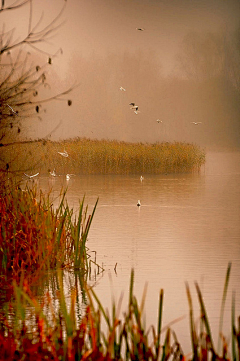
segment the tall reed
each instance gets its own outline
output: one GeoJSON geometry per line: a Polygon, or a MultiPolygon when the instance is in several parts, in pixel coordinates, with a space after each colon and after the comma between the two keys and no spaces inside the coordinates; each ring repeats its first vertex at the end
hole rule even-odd
{"type": "Polygon", "coordinates": [[[2,151],[2,169],[7,163],[9,166],[9,172],[16,172],[20,170],[39,172],[42,174],[47,174],[51,170],[55,169],[58,174],[72,173],[79,174],[145,174],[184,173],[199,170],[205,161],[205,152],[196,145],[187,143],[176,142],[172,143],[133,143],[102,140],[93,140],[82,138],[77,138],[59,142],[47,141],[8,147],[2,151]],[[65,149],[69,157],[63,157],[57,153],[65,149]]]}
{"type": "MultiPolygon", "coordinates": [[[[209,320],[203,299],[203,297],[198,284],[196,282],[195,284],[200,306],[200,315],[201,313],[199,332],[197,330],[194,319],[193,314],[193,309],[192,300],[188,283],[186,283],[186,287],[189,306],[190,326],[192,346],[192,360],[207,360],[209,357],[209,353],[213,360],[226,360],[230,359],[230,348],[222,331],[224,311],[224,307],[227,295],[227,291],[228,287],[231,268],[231,263],[229,263],[227,269],[223,293],[221,306],[219,320],[218,346],[216,351],[214,344],[209,320]]],[[[232,302],[232,346],[232,360],[235,361],[240,358],[240,326],[238,331],[235,325],[235,300],[233,295],[232,302]]],[[[240,323],[240,316],[239,321],[240,323]]]]}
{"type": "Polygon", "coordinates": [[[84,207],[84,198],[79,205],[79,213],[74,218],[73,209],[70,209],[65,199],[66,191],[62,192],[58,206],[54,208],[50,198],[50,194],[44,195],[42,191],[38,192],[36,187],[31,188],[27,187],[24,191],[19,187],[13,188],[2,188],[0,194],[0,269],[1,273],[0,284],[9,284],[9,279],[20,279],[21,274],[24,272],[33,278],[37,276],[40,271],[52,269],[69,267],[87,272],[89,266],[87,240],[90,227],[96,208],[98,201],[97,200],[93,209],[92,213],[88,215],[88,207],[84,207]]]}
{"type": "MultiPolygon", "coordinates": [[[[59,276],[60,291],[58,295],[60,307],[59,314],[52,317],[53,322],[49,322],[43,311],[43,306],[38,303],[29,290],[27,283],[23,287],[15,285],[16,300],[14,306],[14,313],[20,315],[21,323],[5,323],[0,330],[0,355],[4,355],[5,360],[12,360],[16,355],[27,358],[33,351],[35,360],[45,359],[62,360],[148,360],[156,361],[185,360],[206,361],[210,359],[218,361],[239,360],[240,350],[240,328],[235,326],[235,301],[233,296],[232,309],[232,360],[230,356],[230,348],[222,334],[221,325],[221,319],[223,315],[223,307],[221,307],[220,318],[220,326],[222,343],[221,352],[217,352],[214,345],[209,321],[201,292],[196,282],[196,287],[201,313],[202,332],[198,333],[194,319],[191,295],[188,284],[186,285],[190,316],[190,327],[192,342],[192,354],[188,356],[185,355],[174,331],[172,325],[176,320],[162,328],[163,297],[165,293],[160,289],[157,327],[152,326],[147,330],[143,321],[143,313],[146,294],[145,286],[142,299],[139,305],[133,291],[134,281],[134,273],[132,269],[130,281],[128,306],[122,318],[120,312],[122,297],[121,295],[118,304],[113,303],[111,314],[103,305],[92,288],[86,287],[86,291],[88,295],[88,303],[85,313],[77,326],[75,314],[76,290],[72,289],[70,306],[67,306],[63,290],[62,276],[60,271],[59,276]],[[35,332],[28,333],[27,322],[27,315],[25,308],[27,303],[31,305],[35,311],[35,332]],[[107,330],[102,332],[103,321],[107,326],[107,330]]],[[[227,287],[231,265],[229,264],[224,288],[223,303],[225,298],[225,291],[227,287]]],[[[49,296],[46,302],[51,303],[49,296]]]]}

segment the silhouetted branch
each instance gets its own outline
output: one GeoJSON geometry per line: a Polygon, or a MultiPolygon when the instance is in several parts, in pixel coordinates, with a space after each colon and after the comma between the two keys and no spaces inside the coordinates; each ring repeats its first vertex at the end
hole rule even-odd
{"type": "Polygon", "coordinates": [[[5,7],[5,1],[3,0],[1,2],[1,7],[0,12],[10,10],[14,10],[19,8],[28,3],[31,0],[25,0],[20,2],[20,3],[19,2],[18,0],[14,2],[11,6],[5,7]],[[18,5],[17,3],[18,3],[19,3],[18,5]]]}
{"type": "MultiPolygon", "coordinates": [[[[31,29],[32,25],[32,11],[31,0],[27,0],[27,1],[17,7],[23,6],[23,5],[28,2],[30,3],[29,21],[28,28],[28,33],[25,38],[12,44],[10,44],[12,37],[12,32],[5,42],[5,45],[1,46],[0,54],[3,54],[5,52],[10,51],[24,44],[31,45],[36,43],[40,43],[45,42],[50,39],[53,35],[64,23],[57,24],[65,9],[66,4],[64,4],[58,15],[46,26],[38,31],[37,30],[41,24],[44,16],[43,12],[40,18],[36,25],[31,29]]],[[[2,41],[7,34],[8,33],[2,33],[1,37],[2,41]]],[[[41,50],[35,47],[35,49],[41,52],[41,50]]],[[[7,9],[3,8],[2,11],[7,9]]]]}
{"type": "MultiPolygon", "coordinates": [[[[51,22],[41,28],[44,16],[43,12],[36,24],[32,24],[32,15],[33,9],[32,4],[32,0],[20,1],[18,0],[13,2],[10,6],[6,7],[3,0],[1,4],[1,11],[17,9],[29,3],[29,11],[28,32],[25,38],[21,40],[13,40],[14,29],[5,32],[5,26],[0,36],[0,136],[0,140],[6,139],[5,144],[17,143],[22,142],[15,137],[21,133],[22,126],[21,121],[30,117],[41,119],[39,115],[40,105],[55,100],[60,100],[65,101],[68,106],[72,105],[72,100],[62,98],[70,93],[77,85],[73,85],[66,90],[45,98],[38,99],[40,89],[51,86],[47,83],[47,78],[45,68],[52,65],[52,59],[62,52],[61,48],[52,55],[37,47],[38,44],[48,41],[59,28],[63,24],[59,22],[66,5],[66,1],[63,5],[60,11],[51,22]],[[43,54],[48,54],[48,60],[43,64],[29,64],[29,53],[23,49],[26,45],[43,54]],[[15,139],[9,143],[8,138],[15,139]],[[17,53],[14,51],[18,49],[17,53]]],[[[54,128],[51,133],[56,130],[54,128]]]]}

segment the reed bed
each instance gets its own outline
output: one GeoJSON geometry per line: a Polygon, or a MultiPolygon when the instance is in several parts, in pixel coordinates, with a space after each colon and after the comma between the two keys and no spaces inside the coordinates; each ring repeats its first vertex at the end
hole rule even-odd
{"type": "Polygon", "coordinates": [[[77,138],[58,142],[46,141],[15,145],[6,147],[2,153],[2,169],[7,163],[9,166],[9,171],[15,172],[21,170],[29,170],[39,172],[46,174],[51,170],[55,169],[58,174],[72,173],[79,174],[147,174],[184,173],[199,170],[205,161],[205,152],[196,145],[185,143],[176,142],[172,143],[156,143],[152,144],[142,143],[131,143],[115,141],[101,140],[93,140],[82,138],[77,138]],[[64,148],[67,152],[69,157],[62,157],[57,151],[63,152],[64,148]]]}
{"type": "Polygon", "coordinates": [[[2,186],[0,194],[0,269],[1,273],[0,280],[0,286],[6,285],[8,288],[12,279],[19,280],[22,273],[29,277],[35,278],[42,271],[59,268],[69,268],[80,269],[83,273],[88,271],[89,263],[88,247],[86,246],[88,234],[97,203],[97,201],[91,214],[88,214],[88,207],[84,205],[84,198],[79,204],[79,210],[77,215],[73,213],[73,209],[70,209],[65,199],[66,191],[63,191],[59,198],[59,206],[53,207],[49,194],[45,195],[34,187],[23,190],[18,186],[9,188],[2,186]]]}
{"type": "MultiPolygon", "coordinates": [[[[60,288],[58,295],[60,307],[58,314],[54,314],[52,318],[55,321],[50,323],[43,311],[43,304],[39,304],[26,284],[22,287],[15,285],[15,302],[9,306],[9,312],[22,317],[17,319],[6,317],[6,322],[0,327],[0,360],[11,360],[69,360],[150,360],[154,361],[179,360],[193,360],[197,361],[218,360],[239,360],[240,352],[240,316],[238,320],[238,327],[235,323],[235,301],[233,296],[232,309],[232,346],[231,351],[222,331],[222,321],[231,266],[229,263],[226,277],[220,314],[219,339],[218,351],[214,344],[211,332],[210,324],[200,289],[197,283],[195,285],[200,307],[200,324],[198,329],[194,319],[192,301],[188,283],[186,287],[189,304],[189,315],[192,344],[192,352],[185,355],[171,324],[162,327],[162,320],[164,291],[160,289],[157,325],[146,329],[143,320],[144,303],[146,295],[146,289],[144,289],[142,300],[139,304],[133,292],[134,280],[134,271],[131,272],[128,307],[120,318],[121,296],[118,304],[113,303],[111,313],[105,309],[92,288],[86,288],[88,296],[88,303],[85,313],[77,325],[74,309],[76,300],[76,290],[72,290],[70,307],[67,306],[63,291],[62,276],[59,272],[60,288]],[[27,318],[25,310],[27,304],[33,306],[35,318],[35,332],[27,329],[27,318]],[[104,321],[107,326],[107,331],[103,332],[101,328],[104,321]]],[[[51,298],[48,296],[45,302],[51,303],[51,298]]]]}

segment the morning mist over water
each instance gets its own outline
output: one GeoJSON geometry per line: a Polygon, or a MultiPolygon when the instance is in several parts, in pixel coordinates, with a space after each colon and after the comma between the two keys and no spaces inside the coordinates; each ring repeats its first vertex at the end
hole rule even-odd
{"type": "MultiPolygon", "coordinates": [[[[123,291],[128,296],[131,268],[136,272],[134,290],[140,301],[145,281],[149,284],[146,302],[146,323],[156,325],[159,291],[164,288],[164,326],[183,315],[183,322],[174,325],[186,355],[191,350],[189,330],[189,310],[184,282],[189,281],[192,294],[196,296],[194,282],[198,282],[201,287],[210,319],[214,340],[218,338],[219,317],[225,273],[230,261],[232,266],[224,323],[224,335],[227,339],[231,331],[231,292],[236,291],[236,316],[239,316],[240,230],[240,115],[240,6],[239,1],[155,0],[68,0],[63,15],[65,20],[51,40],[40,44],[40,53],[31,48],[26,56],[35,74],[41,69],[44,79],[41,83],[43,91],[31,93],[33,115],[15,129],[19,138],[57,140],[80,137],[136,142],[189,142],[206,148],[206,163],[193,172],[188,172],[186,168],[170,168],[158,175],[144,167],[140,170],[138,161],[134,170],[132,165],[128,174],[116,171],[115,164],[130,164],[125,145],[120,143],[123,152],[118,159],[114,148],[109,173],[104,173],[108,158],[104,158],[105,148],[95,160],[89,139],[85,148],[77,142],[55,143],[41,140],[28,146],[28,151],[23,149],[20,153],[10,150],[6,155],[19,161],[22,183],[19,192],[30,184],[53,196],[56,203],[61,191],[67,189],[66,200],[73,209],[73,216],[79,212],[79,200],[84,199],[91,212],[98,198],[99,200],[87,241],[89,249],[105,271],[99,274],[97,263],[91,279],[104,306],[111,308],[112,296],[123,291]],[[48,103],[40,101],[60,93],[77,84],[72,92],[48,103]],[[23,175],[23,167],[29,167],[29,172],[23,175]],[[96,174],[87,166],[92,163],[96,174]],[[32,168],[28,159],[35,163],[32,168]]],[[[30,7],[21,7],[14,20],[20,38],[29,28],[29,13],[33,25],[37,23],[44,11],[43,21],[47,24],[61,11],[63,1],[29,0],[30,7]]],[[[70,296],[75,275],[65,272],[70,281],[66,293],[70,296]]],[[[11,12],[6,15],[6,34],[11,25],[11,12]]],[[[147,153],[144,164],[155,164],[154,158],[147,153]]],[[[22,121],[21,115],[7,104],[9,115],[15,114],[22,121]]],[[[191,151],[181,150],[176,154],[191,158],[191,151]]],[[[172,160],[167,151],[162,158],[169,165],[172,160]]],[[[8,173],[10,163],[7,159],[4,165],[8,173]]],[[[140,146],[134,144],[134,150],[139,151],[140,146]]],[[[194,308],[199,305],[195,296],[194,308]]],[[[179,157],[173,164],[181,164],[179,157]]],[[[150,144],[149,149],[159,148],[150,144]]]]}
{"type": "MultiPolygon", "coordinates": [[[[53,82],[49,93],[63,89],[74,84],[79,85],[70,95],[73,102],[71,108],[61,101],[48,104],[40,109],[41,121],[30,121],[27,125],[30,138],[43,137],[58,126],[49,139],[55,140],[76,137],[88,137],[94,139],[113,139],[138,142],[186,141],[210,148],[238,147],[240,143],[240,104],[239,100],[240,82],[240,54],[239,50],[240,28],[240,5],[238,1],[143,1],[93,1],[89,2],[69,0],[64,15],[65,22],[58,30],[51,44],[43,44],[42,48],[51,54],[61,47],[63,52],[54,58],[48,70],[49,82],[53,82]],[[136,115],[128,105],[133,102],[138,106],[140,111],[136,115]],[[127,91],[120,90],[121,86],[127,91]]],[[[48,19],[60,9],[60,5],[57,1],[34,3],[34,18],[39,20],[42,10],[48,19]]],[[[24,31],[24,16],[26,21],[29,13],[25,10],[19,18],[20,28],[24,31]]],[[[41,54],[39,60],[45,57],[41,54]]]]}

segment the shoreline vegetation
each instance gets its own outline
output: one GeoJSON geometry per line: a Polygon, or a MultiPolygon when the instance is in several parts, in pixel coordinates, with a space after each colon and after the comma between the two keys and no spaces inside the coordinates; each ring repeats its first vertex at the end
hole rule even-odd
{"type": "Polygon", "coordinates": [[[113,302],[111,310],[104,309],[103,305],[92,288],[84,287],[88,300],[85,311],[80,320],[76,319],[75,311],[77,295],[77,290],[73,287],[70,298],[64,295],[64,287],[62,273],[58,271],[58,289],[57,296],[59,308],[55,310],[51,297],[48,293],[40,304],[32,294],[27,283],[23,283],[18,286],[14,285],[15,298],[6,311],[6,322],[1,324],[0,331],[0,360],[15,360],[73,360],[111,361],[118,360],[147,360],[151,361],[184,360],[204,361],[213,360],[218,361],[239,360],[240,350],[240,325],[236,326],[235,321],[235,299],[233,294],[232,301],[232,308],[231,341],[226,339],[222,330],[222,323],[231,267],[231,263],[229,263],[226,275],[220,313],[218,346],[214,344],[209,321],[202,294],[197,283],[195,284],[199,305],[199,313],[198,322],[194,318],[194,313],[189,286],[186,282],[186,290],[188,299],[190,331],[192,350],[186,356],[173,329],[178,319],[163,327],[162,320],[164,293],[163,289],[160,289],[157,325],[146,329],[144,322],[144,305],[146,294],[145,287],[140,304],[134,295],[134,270],[131,271],[128,307],[121,317],[120,313],[122,296],[117,303],[113,302]],[[47,316],[44,310],[47,303],[49,311],[47,316]],[[26,312],[28,306],[31,306],[31,314],[26,312]],[[107,326],[103,332],[103,324],[107,326]]]}
{"type": "MultiPolygon", "coordinates": [[[[92,266],[99,274],[105,270],[98,265],[96,258],[92,260],[87,244],[87,239],[97,204],[98,199],[90,215],[84,203],[84,199],[79,202],[79,209],[76,214],[69,207],[65,198],[67,192],[63,190],[59,197],[59,206],[53,207],[51,193],[44,195],[34,182],[22,189],[20,184],[5,178],[0,184],[0,238],[0,281],[2,305],[0,311],[0,360],[65,360],[69,361],[82,360],[110,361],[117,360],[147,360],[152,361],[183,360],[206,361],[210,359],[217,361],[240,360],[240,316],[236,323],[235,306],[235,295],[232,295],[231,340],[226,338],[223,329],[223,318],[231,267],[229,262],[225,281],[219,320],[219,335],[218,346],[214,345],[207,313],[199,286],[195,283],[199,304],[198,317],[194,318],[191,292],[186,282],[186,290],[189,308],[190,333],[192,349],[185,354],[174,331],[174,325],[180,318],[163,327],[162,321],[164,290],[160,289],[157,324],[147,329],[144,320],[144,306],[146,295],[145,287],[140,304],[134,295],[134,269],[131,272],[128,303],[126,311],[121,315],[122,295],[117,303],[113,302],[111,310],[106,310],[94,290],[94,285],[90,286],[88,277],[91,273],[92,266]],[[64,274],[67,270],[74,273],[75,283],[68,295],[64,290],[64,274]],[[54,282],[45,274],[54,270],[55,278],[54,282]],[[85,305],[79,314],[79,294],[85,305]],[[45,277],[49,280],[38,287],[38,281],[45,277]],[[40,291],[41,297],[37,299],[40,291]]],[[[73,141],[37,143],[28,144],[26,148],[18,146],[13,154],[19,171],[28,159],[28,166],[32,171],[41,165],[40,171],[49,173],[47,168],[50,164],[53,169],[59,167],[59,172],[74,166],[74,173],[84,158],[92,160],[91,166],[86,170],[91,173],[94,165],[99,166],[95,161],[98,151],[107,148],[105,155],[99,163],[111,157],[110,166],[104,170],[110,173],[118,166],[119,172],[123,170],[120,165],[123,147],[128,157],[127,164],[134,165],[133,172],[166,172],[166,163],[161,163],[165,156],[168,161],[168,171],[191,171],[198,170],[205,160],[205,153],[195,146],[181,143],[148,145],[144,144],[128,144],[128,149],[120,142],[102,142],[101,146],[95,141],[77,139],[73,141]],[[69,156],[63,157],[57,153],[65,150],[69,156]],[[160,157],[161,161],[154,161],[150,154],[160,157]],[[148,153],[149,159],[145,158],[148,153]]],[[[124,172],[128,172],[130,168],[125,168],[124,172]]]]}
{"type": "Polygon", "coordinates": [[[205,151],[198,146],[193,144],[179,142],[167,143],[169,142],[157,143],[133,143],[117,141],[101,140],[92,140],[85,138],[75,138],[62,141],[54,141],[44,140],[2,147],[1,168],[4,169],[7,163],[9,172],[17,172],[22,169],[25,171],[40,172],[42,174],[47,174],[54,169],[57,174],[71,173],[80,174],[152,174],[187,173],[199,170],[201,166],[205,163],[205,151]],[[61,156],[58,152],[64,152],[64,149],[69,156],[65,157],[61,156]]]}
{"type": "Polygon", "coordinates": [[[191,350],[183,350],[173,327],[181,318],[174,320],[167,325],[162,326],[164,290],[160,289],[157,324],[146,328],[144,320],[144,305],[148,288],[144,288],[140,303],[134,295],[134,271],[131,272],[128,303],[125,313],[121,314],[122,295],[117,303],[113,302],[111,310],[107,310],[94,291],[94,287],[89,285],[87,276],[91,269],[91,264],[100,267],[89,257],[86,241],[97,202],[91,215],[87,215],[87,207],[84,208],[84,199],[80,202],[78,215],[74,216],[66,201],[64,191],[59,200],[59,206],[53,211],[50,195],[44,195],[33,186],[32,190],[27,187],[24,191],[18,186],[12,189],[1,190],[0,210],[1,241],[0,246],[1,290],[1,300],[6,299],[0,310],[0,360],[68,360],[94,360],[98,361],[131,360],[168,361],[166,360],[223,361],[227,360],[238,361],[240,356],[240,316],[236,321],[235,308],[235,294],[232,295],[231,340],[228,336],[230,331],[223,330],[224,309],[232,264],[229,263],[225,280],[219,319],[218,346],[214,344],[210,324],[199,285],[195,283],[199,304],[195,318],[189,286],[186,282],[186,290],[189,308],[191,350]],[[55,270],[55,281],[49,281],[50,287],[41,287],[40,301],[36,294],[37,280],[49,269],[55,270]],[[66,296],[64,290],[63,272],[65,268],[74,270],[77,281],[66,296]],[[85,305],[79,316],[76,312],[79,308],[79,293],[85,305]]]}
{"type": "Polygon", "coordinates": [[[99,270],[102,269],[90,256],[87,244],[87,239],[93,217],[97,206],[98,198],[90,215],[88,212],[88,206],[84,206],[84,198],[79,203],[78,213],[74,213],[73,209],[69,208],[68,204],[65,198],[67,192],[63,190],[59,197],[59,206],[53,207],[51,193],[45,194],[34,185],[31,188],[27,186],[24,190],[18,185],[14,187],[2,186],[0,194],[0,226],[1,230],[0,237],[0,286],[2,291],[10,288],[13,281],[19,282],[21,277],[25,277],[28,282],[33,283],[46,271],[58,269],[66,269],[79,270],[85,279],[90,270],[91,264],[95,264],[99,270]]]}

